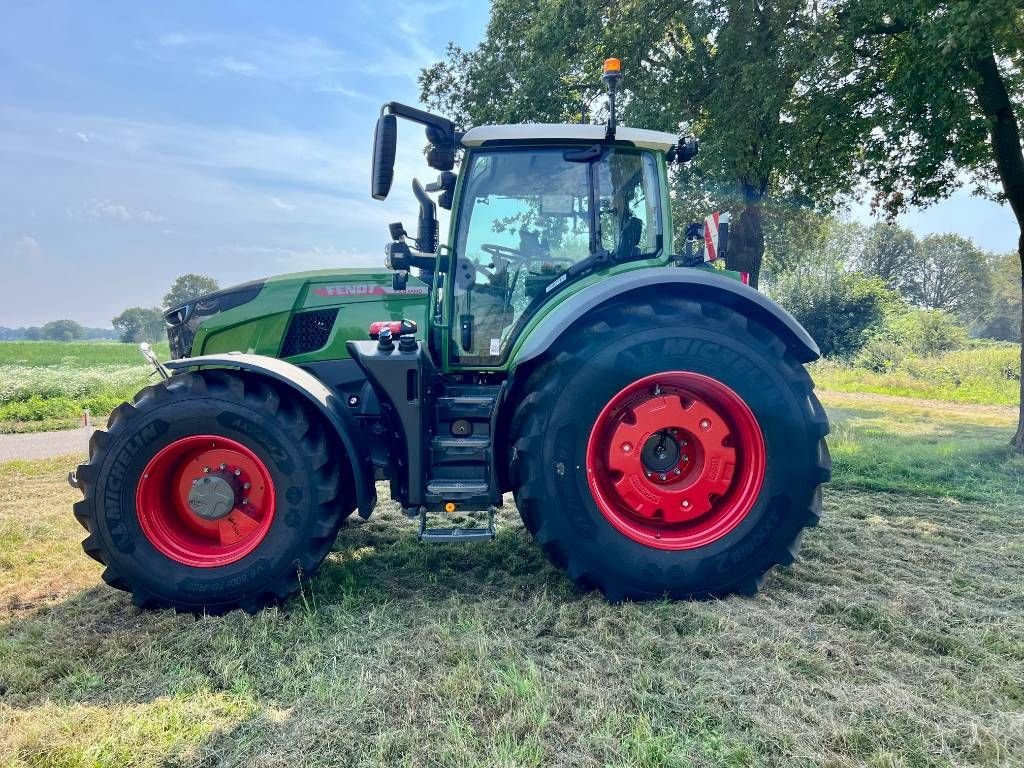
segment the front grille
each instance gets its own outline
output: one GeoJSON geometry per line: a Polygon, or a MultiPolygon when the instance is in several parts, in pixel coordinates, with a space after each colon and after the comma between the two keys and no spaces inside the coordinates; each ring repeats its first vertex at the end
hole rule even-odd
{"type": "Polygon", "coordinates": [[[329,308],[316,310],[295,314],[291,319],[280,354],[282,358],[317,351],[326,345],[338,313],[338,308],[329,308]]]}
{"type": "Polygon", "coordinates": [[[194,338],[194,331],[189,323],[182,323],[176,326],[167,325],[167,333],[171,355],[173,359],[182,359],[190,356],[194,338]]]}
{"type": "Polygon", "coordinates": [[[199,324],[199,319],[188,305],[166,312],[164,316],[166,331],[169,343],[170,352],[173,359],[181,359],[191,356],[195,333],[199,324]]]}

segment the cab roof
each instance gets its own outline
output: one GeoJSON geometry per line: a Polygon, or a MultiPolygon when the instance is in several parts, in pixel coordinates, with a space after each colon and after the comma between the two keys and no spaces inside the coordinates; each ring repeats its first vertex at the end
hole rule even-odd
{"type": "MultiPolygon", "coordinates": [[[[466,132],[462,138],[462,144],[467,147],[475,147],[491,141],[508,141],[557,140],[599,142],[605,140],[606,126],[595,124],[536,124],[485,125],[473,128],[466,132]]],[[[621,142],[628,142],[638,147],[666,151],[677,144],[679,139],[676,135],[666,132],[620,126],[616,129],[615,140],[621,142]]]]}

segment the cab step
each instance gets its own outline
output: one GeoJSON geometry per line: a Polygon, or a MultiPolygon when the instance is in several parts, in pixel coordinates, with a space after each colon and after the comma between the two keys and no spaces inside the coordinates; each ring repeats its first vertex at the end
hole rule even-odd
{"type": "Polygon", "coordinates": [[[426,508],[420,508],[418,537],[420,541],[428,543],[465,543],[487,541],[493,540],[496,536],[494,524],[495,507],[488,507],[488,524],[486,528],[443,527],[435,528],[427,528],[427,517],[426,508]]]}
{"type": "Polygon", "coordinates": [[[430,480],[427,487],[428,498],[441,502],[446,501],[466,501],[481,497],[486,498],[489,488],[487,482],[480,480],[438,480],[430,480]]]}

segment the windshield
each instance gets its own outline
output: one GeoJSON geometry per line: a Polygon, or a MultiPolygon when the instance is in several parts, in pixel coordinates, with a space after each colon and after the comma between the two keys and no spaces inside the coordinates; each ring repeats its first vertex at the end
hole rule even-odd
{"type": "Polygon", "coordinates": [[[587,163],[567,160],[579,151],[564,148],[479,151],[472,154],[467,167],[457,229],[454,293],[455,328],[452,358],[465,364],[496,365],[503,359],[520,321],[554,281],[569,268],[603,250],[619,261],[656,255],[662,230],[657,165],[653,152],[610,147],[587,163]],[[591,178],[599,215],[591,215],[591,178]]]}

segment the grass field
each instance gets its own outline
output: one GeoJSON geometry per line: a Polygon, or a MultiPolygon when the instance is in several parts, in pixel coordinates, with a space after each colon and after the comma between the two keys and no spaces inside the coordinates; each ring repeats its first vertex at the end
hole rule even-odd
{"type": "Polygon", "coordinates": [[[82,532],[69,512],[76,495],[62,479],[78,458],[0,465],[0,766],[304,765],[529,766],[1024,766],[1024,460],[1006,454],[1015,416],[1012,408],[955,406],[868,395],[831,395],[825,399],[834,421],[835,480],[826,494],[823,523],[805,536],[803,555],[792,568],[772,574],[759,597],[711,602],[608,605],[593,594],[580,594],[541,557],[509,506],[502,510],[497,542],[471,547],[421,546],[393,504],[344,530],[319,575],[284,608],[212,619],[135,611],[125,595],[99,584],[99,567],[78,549],[82,532]]]}
{"type": "Polygon", "coordinates": [[[893,371],[882,374],[828,360],[812,364],[811,370],[819,388],[836,391],[865,392],[975,404],[1016,405],[1020,400],[1021,357],[1019,345],[991,342],[981,346],[953,351],[932,357],[907,357],[893,371]]]}
{"type": "MultiPolygon", "coordinates": [[[[79,424],[85,408],[101,420],[119,403],[129,398],[150,381],[152,369],[140,356],[137,345],[111,342],[0,342],[0,433],[65,428],[79,424]]],[[[169,358],[167,343],[153,346],[162,360],[169,358]]]]}

